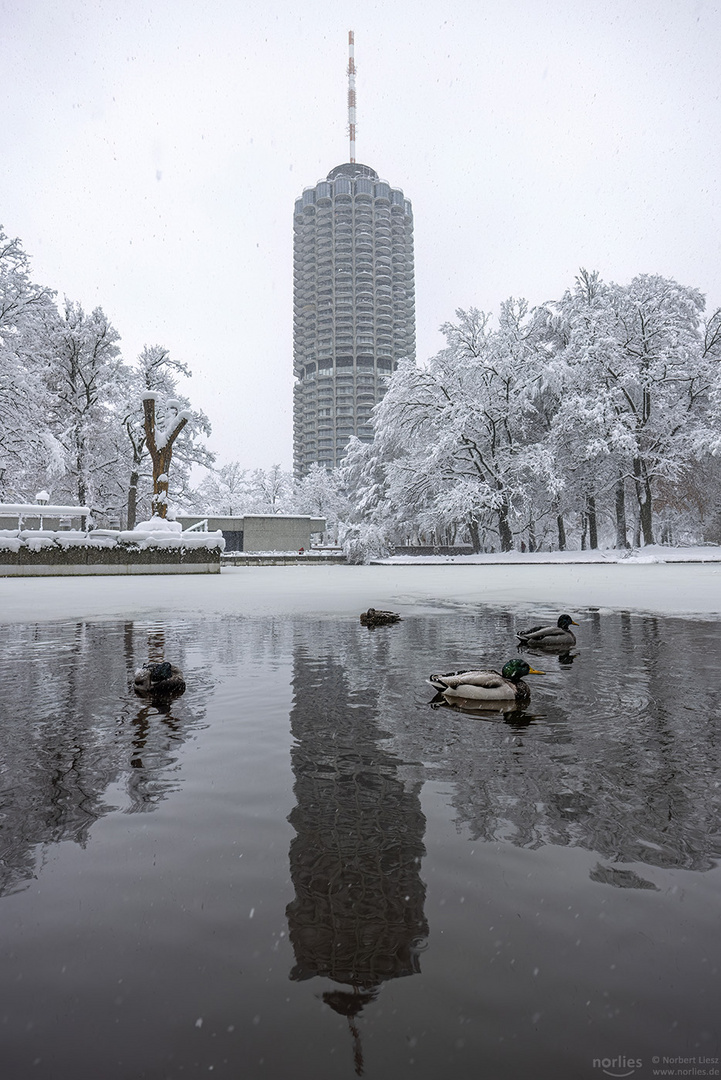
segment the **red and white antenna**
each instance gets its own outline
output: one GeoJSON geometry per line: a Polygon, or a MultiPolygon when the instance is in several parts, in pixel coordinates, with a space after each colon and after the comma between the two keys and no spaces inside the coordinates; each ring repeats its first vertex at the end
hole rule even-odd
{"type": "Polygon", "coordinates": [[[356,100],[355,77],[356,72],[354,60],[354,33],[351,29],[348,36],[349,48],[348,79],[348,110],[349,126],[350,148],[350,162],[355,164],[356,158],[356,100]]]}

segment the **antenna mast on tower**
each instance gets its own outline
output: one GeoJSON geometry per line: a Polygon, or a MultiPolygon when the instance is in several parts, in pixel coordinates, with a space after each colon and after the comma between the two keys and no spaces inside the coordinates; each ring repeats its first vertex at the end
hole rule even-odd
{"type": "Polygon", "coordinates": [[[350,148],[350,162],[355,164],[356,158],[356,101],[355,78],[356,71],[354,60],[354,33],[351,29],[348,36],[349,48],[348,79],[348,110],[349,126],[350,148]]]}

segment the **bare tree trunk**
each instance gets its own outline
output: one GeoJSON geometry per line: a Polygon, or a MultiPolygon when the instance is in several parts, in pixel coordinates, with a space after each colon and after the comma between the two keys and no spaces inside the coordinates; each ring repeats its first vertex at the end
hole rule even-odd
{"type": "Polygon", "coordinates": [[[512,533],[508,519],[509,508],[507,500],[504,495],[503,501],[498,510],[499,536],[502,551],[510,551],[513,547],[513,540],[512,533]]]}
{"type": "Polygon", "coordinates": [[[136,523],[137,507],[137,490],[139,479],[139,471],[133,471],[130,475],[127,504],[127,522],[126,526],[128,530],[134,529],[136,523]]]}
{"type": "Polygon", "coordinates": [[[626,511],[625,506],[625,481],[622,476],[617,479],[615,490],[616,539],[616,549],[628,548],[626,511]]]}
{"type": "MultiPolygon", "coordinates": [[[[80,449],[78,449],[76,461],[78,472],[78,477],[77,481],[78,487],[78,500],[80,506],[85,506],[87,501],[88,492],[82,469],[83,465],[83,459],[80,449]]],[[[81,530],[85,531],[88,526],[88,516],[83,514],[80,519],[80,524],[81,530]]]]}
{"type": "Polygon", "coordinates": [[[468,525],[468,530],[471,541],[473,552],[475,554],[481,552],[481,547],[478,521],[472,518],[468,525]]]}
{"type": "Polygon", "coordinates": [[[131,421],[129,417],[125,421],[125,426],[133,451],[131,471],[129,479],[126,514],[127,512],[127,529],[132,530],[135,526],[137,518],[138,487],[145,443],[145,437],[136,438],[133,430],[131,421]]]}
{"type": "Polygon", "coordinates": [[[643,537],[644,545],[654,544],[652,525],[652,498],[650,482],[642,458],[636,458],[633,463],[634,475],[634,481],[639,507],[639,523],[643,537]]]}
{"type": "Polygon", "coordinates": [[[87,493],[84,471],[84,465],[85,457],[83,445],[80,441],[79,433],[76,433],[75,444],[75,464],[77,479],[78,501],[81,506],[86,505],[87,493]]]}
{"type": "Polygon", "coordinates": [[[562,514],[558,514],[556,519],[558,532],[558,550],[562,551],[566,550],[566,537],[564,520],[562,514]]]}
{"type": "Polygon", "coordinates": [[[589,534],[589,547],[594,550],[598,548],[597,520],[595,495],[588,495],[587,500],[586,510],[589,534]]]}

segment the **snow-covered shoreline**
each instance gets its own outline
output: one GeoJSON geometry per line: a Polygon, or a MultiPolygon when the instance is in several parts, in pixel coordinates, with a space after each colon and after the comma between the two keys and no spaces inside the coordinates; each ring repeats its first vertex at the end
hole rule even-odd
{"type": "Polygon", "coordinates": [[[554,551],[529,553],[517,551],[449,556],[445,555],[406,556],[398,555],[382,559],[372,559],[373,565],[411,565],[430,564],[484,565],[613,564],[690,563],[721,563],[721,545],[708,545],[677,547],[654,545],[626,550],[608,549],[554,551]]]}
{"type": "Polygon", "coordinates": [[[589,608],[712,618],[721,618],[721,564],[717,562],[621,562],[585,563],[559,561],[535,565],[512,562],[481,565],[419,561],[412,565],[305,565],[225,567],[219,575],[79,578],[0,578],[0,624],[97,619],[158,620],[205,617],[305,617],[357,619],[369,606],[394,609],[404,616],[433,613],[442,616],[444,610],[476,610],[483,604],[547,616],[567,610],[580,615],[589,608]]]}

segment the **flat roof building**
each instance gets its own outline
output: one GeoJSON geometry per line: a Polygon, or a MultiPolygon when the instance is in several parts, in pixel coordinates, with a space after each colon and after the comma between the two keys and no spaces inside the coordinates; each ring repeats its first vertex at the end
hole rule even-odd
{"type": "Polygon", "coordinates": [[[211,532],[221,531],[226,544],[225,554],[236,552],[289,552],[301,549],[310,550],[313,537],[318,537],[326,530],[326,519],[302,515],[282,514],[260,515],[193,515],[179,514],[176,519],[184,530],[201,527],[211,532]]]}

